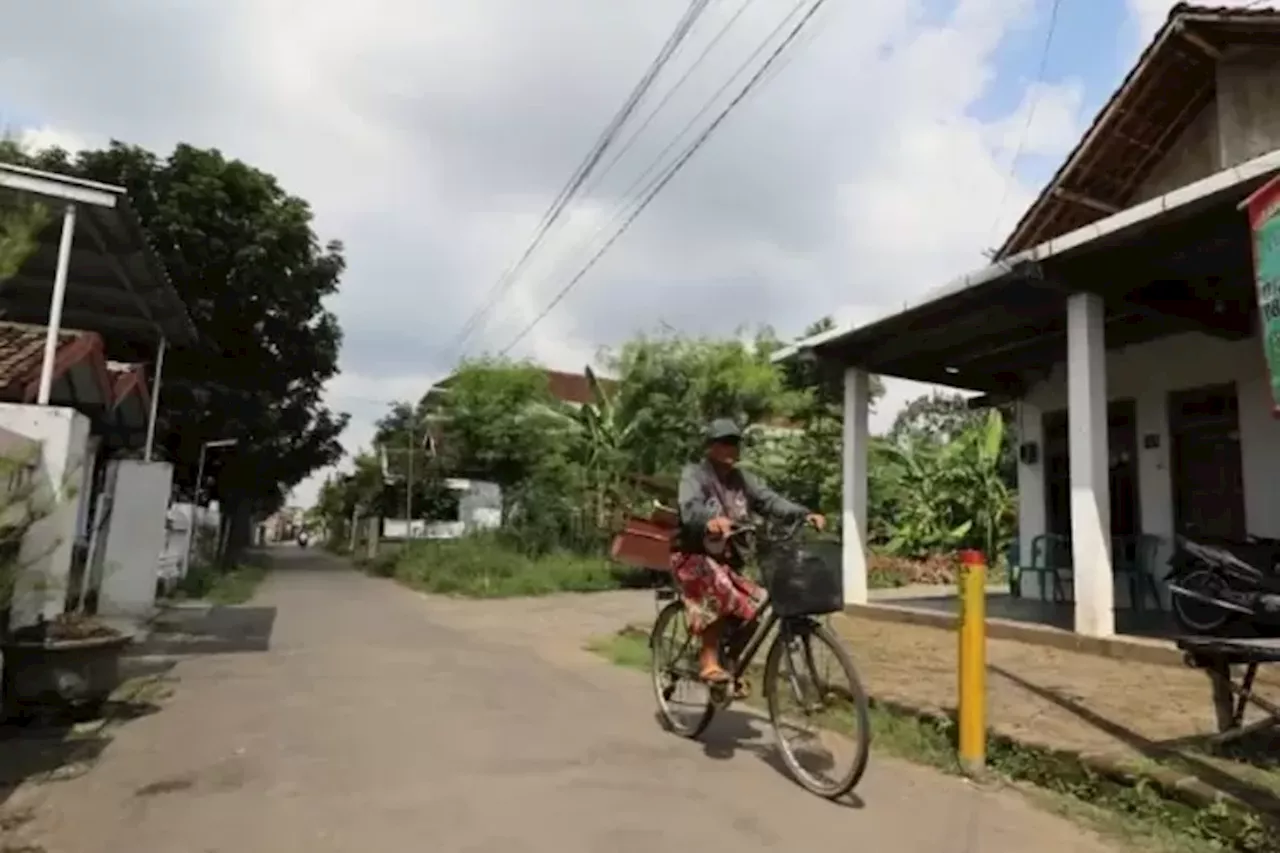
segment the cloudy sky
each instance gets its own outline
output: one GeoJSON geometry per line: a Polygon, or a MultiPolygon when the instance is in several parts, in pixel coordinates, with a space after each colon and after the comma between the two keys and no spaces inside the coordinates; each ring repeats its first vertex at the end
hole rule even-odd
{"type": "MultiPolygon", "coordinates": [[[[388,400],[416,397],[462,356],[505,348],[583,266],[635,194],[631,189],[675,139],[678,153],[747,79],[733,76],[796,6],[796,0],[714,0],[637,114],[638,127],[714,38],[719,40],[643,130],[607,170],[602,168],[475,335],[458,348],[458,333],[529,239],[536,224],[672,31],[688,0],[187,0],[0,0],[0,122],[36,144],[97,145],[112,137],[166,151],[179,142],[215,147],[278,175],[289,190],[313,202],[320,235],[346,242],[349,270],[334,305],[346,333],[341,376],[331,384],[330,402],[354,418],[344,442],[350,451],[365,445],[388,400]],[[710,101],[711,108],[685,137],[677,136],[710,101]]],[[[829,0],[776,75],[741,105],[591,272],[513,351],[558,369],[579,370],[602,348],[665,325],[692,333],[722,333],[767,322],[789,337],[823,313],[848,323],[871,318],[984,263],[981,250],[996,245],[1078,136],[1173,5],[1169,0],[1062,0],[1046,56],[1052,0],[829,0]]],[[[876,415],[881,425],[919,388],[898,383],[876,415]]],[[[295,501],[310,503],[318,480],[295,491],[295,501]]]]}

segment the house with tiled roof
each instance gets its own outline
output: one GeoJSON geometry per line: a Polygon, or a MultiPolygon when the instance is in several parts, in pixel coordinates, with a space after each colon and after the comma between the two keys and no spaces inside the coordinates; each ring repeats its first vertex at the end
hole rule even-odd
{"type": "Polygon", "coordinates": [[[844,367],[844,556],[846,596],[851,603],[866,603],[866,528],[867,392],[874,373],[980,392],[975,405],[1013,402],[1019,443],[1017,564],[1026,567],[1014,595],[992,603],[992,615],[1065,625],[1094,638],[1161,627],[1172,604],[1164,566],[1180,536],[1242,543],[1247,536],[1280,537],[1280,298],[1275,271],[1255,274],[1280,259],[1280,175],[1280,12],[1267,8],[1237,9],[1178,4],[1067,158],[1017,223],[989,265],[945,284],[901,311],[853,328],[837,328],[782,350],[776,358],[812,357],[844,367]]]}
{"type": "Polygon", "coordinates": [[[45,210],[49,217],[33,231],[31,250],[0,284],[0,435],[6,448],[35,446],[32,474],[35,499],[50,510],[28,532],[22,547],[36,556],[23,563],[9,613],[0,613],[0,631],[52,619],[83,601],[104,616],[145,617],[153,605],[172,481],[172,465],[153,458],[156,432],[156,400],[166,348],[195,344],[196,333],[186,308],[146,236],[123,188],[0,162],[0,208],[45,210]]]}

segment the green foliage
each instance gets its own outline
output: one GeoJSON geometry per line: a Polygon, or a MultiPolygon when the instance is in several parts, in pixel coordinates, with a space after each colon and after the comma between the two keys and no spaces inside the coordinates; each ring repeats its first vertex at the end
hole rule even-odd
{"type": "Polygon", "coordinates": [[[446,467],[466,475],[493,481],[506,488],[514,486],[531,477],[548,453],[563,453],[570,430],[551,393],[545,371],[532,364],[496,359],[482,359],[464,363],[448,380],[438,386],[428,410],[439,425],[442,433],[439,452],[446,467]]]}
{"type": "Polygon", "coordinates": [[[221,605],[241,604],[250,600],[266,575],[266,567],[255,564],[240,564],[228,570],[222,570],[208,563],[194,563],[188,572],[178,583],[177,590],[185,598],[198,599],[221,605]]]}
{"type": "MultiPolygon", "coordinates": [[[[970,408],[968,399],[963,394],[935,392],[909,401],[897,415],[887,437],[892,443],[915,443],[923,441],[933,444],[944,443],[985,426],[988,410],[970,408]]],[[[999,469],[1002,479],[1012,487],[1016,482],[1016,436],[1012,430],[1006,430],[1003,435],[1000,453],[999,469]]],[[[1013,419],[1012,405],[996,407],[1007,424],[1013,419]]]]}
{"type": "MultiPolygon", "coordinates": [[[[624,584],[641,580],[635,573],[621,571],[601,556],[585,556],[563,551],[550,552],[536,557],[527,556],[511,546],[501,535],[492,533],[453,540],[433,540],[409,544],[395,558],[389,574],[410,586],[432,593],[490,598],[541,595],[558,592],[585,592],[615,589],[624,584]]],[[[378,567],[379,573],[387,574],[389,568],[384,563],[378,567]]]]}
{"type": "Polygon", "coordinates": [[[336,373],[341,334],[336,317],[323,303],[336,292],[345,264],[340,243],[321,244],[312,228],[313,213],[305,200],[287,193],[273,176],[214,151],[181,144],[165,158],[136,146],[115,142],[105,149],[74,154],[54,148],[28,156],[11,144],[3,147],[0,157],[40,168],[125,187],[146,232],[188,308],[202,338],[200,347],[172,349],[167,357],[158,431],[163,453],[177,465],[176,481],[190,493],[202,442],[232,435],[240,440],[234,453],[217,454],[209,460],[214,495],[227,509],[234,551],[248,541],[250,513],[277,505],[282,495],[312,472],[339,459],[342,451],[337,439],[347,419],[331,412],[322,401],[323,384],[336,373]]]}
{"type": "MultiPolygon", "coordinates": [[[[828,385],[816,365],[771,363],[779,342],[765,329],[754,340],[686,338],[669,333],[633,340],[607,361],[618,379],[605,383],[589,367],[585,372],[593,398],[576,408],[554,400],[542,368],[495,358],[468,362],[417,404],[398,404],[379,424],[376,441],[386,448],[408,448],[430,432],[436,452],[422,471],[422,483],[439,482],[447,475],[498,481],[504,493],[503,544],[533,560],[565,550],[599,556],[627,513],[651,496],[637,485],[635,476],[673,484],[681,466],[701,453],[703,427],[713,417],[730,416],[748,426],[743,465],[761,474],[774,488],[827,515],[838,532],[842,492],[842,387],[828,385]]],[[[1012,534],[1011,442],[1000,414],[970,411],[961,396],[935,395],[910,403],[888,439],[876,440],[870,459],[870,541],[894,559],[873,572],[877,585],[951,582],[950,557],[959,547],[981,547],[993,561],[1012,534]]],[[[343,540],[352,511],[402,514],[406,454],[386,454],[393,483],[385,487],[378,477],[331,482],[320,492],[326,526],[343,540]]]]}
{"type": "Polygon", "coordinates": [[[872,540],[883,542],[885,549],[892,554],[917,557],[964,548],[979,548],[992,562],[1002,552],[1012,535],[1014,516],[1014,498],[999,469],[1006,428],[1000,412],[988,411],[980,424],[970,425],[956,436],[941,440],[924,436],[876,443],[869,486],[874,525],[868,525],[872,540]]]}
{"type": "Polygon", "coordinates": [[[38,247],[38,237],[50,220],[50,212],[44,203],[29,201],[16,193],[5,191],[0,194],[0,283],[12,278],[38,247]]]}
{"type": "MultiPolygon", "coordinates": [[[[812,393],[814,402],[839,413],[843,404],[843,371],[838,367],[820,362],[813,358],[799,357],[790,360],[780,367],[787,387],[795,389],[807,389],[812,393]]],[[[805,339],[835,329],[835,323],[832,317],[826,316],[807,326],[800,338],[805,339]]],[[[876,403],[885,393],[882,378],[872,375],[870,383],[869,402],[873,410],[876,403]]]]}
{"type": "Polygon", "coordinates": [[[632,472],[639,474],[671,474],[697,455],[706,423],[717,417],[730,417],[743,424],[753,424],[788,415],[806,400],[804,392],[788,389],[778,368],[768,358],[777,345],[766,332],[749,344],[737,338],[725,340],[691,339],[668,334],[657,337],[640,337],[626,344],[610,362],[620,384],[616,400],[618,417],[630,427],[623,448],[630,460],[632,472]]]}

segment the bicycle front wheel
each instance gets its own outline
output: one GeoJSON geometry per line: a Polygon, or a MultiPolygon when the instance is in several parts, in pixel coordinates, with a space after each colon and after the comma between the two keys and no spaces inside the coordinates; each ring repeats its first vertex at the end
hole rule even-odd
{"type": "Polygon", "coordinates": [[[870,724],[867,698],[848,653],[836,636],[825,627],[810,619],[788,619],[783,621],[766,660],[763,686],[774,731],[784,762],[795,779],[806,789],[824,798],[837,799],[857,786],[867,766],[870,744],[870,724]]]}
{"type": "Polygon", "coordinates": [[[700,678],[697,660],[698,640],[688,629],[684,604],[677,599],[664,607],[657,617],[650,637],[652,678],[660,719],[667,729],[683,737],[696,738],[705,730],[714,716],[715,708],[710,691],[700,678]]]}

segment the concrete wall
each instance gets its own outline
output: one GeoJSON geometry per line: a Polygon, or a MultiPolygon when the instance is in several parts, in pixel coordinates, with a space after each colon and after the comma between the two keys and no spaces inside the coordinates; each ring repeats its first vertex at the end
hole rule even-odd
{"type": "Polygon", "coordinates": [[[188,503],[175,503],[170,506],[167,513],[166,534],[160,560],[161,564],[176,577],[181,576],[185,568],[188,533],[193,511],[197,513],[196,517],[200,524],[196,539],[217,535],[220,523],[220,511],[217,502],[213,502],[209,506],[195,509],[188,503]]]}
{"type": "MultiPolygon", "coordinates": [[[[501,524],[502,514],[502,494],[500,486],[486,481],[452,478],[445,483],[458,496],[458,513],[455,519],[428,522],[416,518],[412,524],[412,538],[456,538],[469,533],[498,528],[501,524]]],[[[410,529],[404,519],[385,518],[383,522],[382,534],[385,538],[395,540],[405,538],[410,529]]]]}
{"type": "Polygon", "coordinates": [[[14,592],[11,626],[17,628],[33,624],[41,618],[51,619],[63,613],[74,548],[78,533],[77,520],[82,515],[80,502],[88,499],[87,490],[82,487],[86,477],[90,422],[85,416],[70,408],[0,403],[0,427],[40,443],[39,463],[35,471],[34,506],[44,515],[33,524],[22,544],[19,559],[21,565],[14,592]]]}
{"type": "Polygon", "coordinates": [[[160,557],[166,546],[166,510],[172,485],[173,469],[170,463],[133,460],[115,460],[109,464],[112,470],[107,482],[112,483],[111,510],[103,535],[99,613],[106,617],[145,618],[153,610],[160,557]]]}
{"type": "Polygon", "coordinates": [[[1248,48],[1231,52],[1219,62],[1217,70],[1217,98],[1221,159],[1224,169],[1280,148],[1280,51],[1273,48],[1248,48]]]}
{"type": "MultiPolygon", "coordinates": [[[[1239,428],[1244,477],[1246,524],[1252,534],[1280,538],[1280,447],[1280,421],[1273,418],[1268,374],[1260,342],[1255,338],[1242,341],[1227,341],[1196,333],[1188,333],[1108,353],[1107,386],[1109,400],[1132,399],[1136,403],[1140,516],[1143,532],[1160,536],[1163,541],[1156,565],[1163,566],[1171,551],[1173,528],[1173,490],[1169,463],[1168,392],[1235,381],[1239,402],[1239,428]],[[1144,448],[1142,439],[1149,434],[1159,436],[1158,448],[1144,448]]],[[[1044,468],[1042,459],[1033,467],[1019,463],[1019,529],[1022,560],[1030,560],[1031,539],[1045,530],[1044,468]]],[[[1066,409],[1066,375],[1064,362],[1028,393],[1017,418],[1022,441],[1035,441],[1043,448],[1040,419],[1043,412],[1066,409]]],[[[1038,595],[1032,579],[1027,579],[1023,594],[1038,595]]],[[[1127,588],[1117,587],[1117,604],[1123,606],[1127,588]]]]}
{"type": "Polygon", "coordinates": [[[1280,50],[1268,48],[1237,49],[1222,58],[1216,70],[1216,95],[1183,132],[1169,154],[1157,164],[1135,192],[1130,204],[1138,204],[1225,169],[1280,148],[1280,50]]]}

